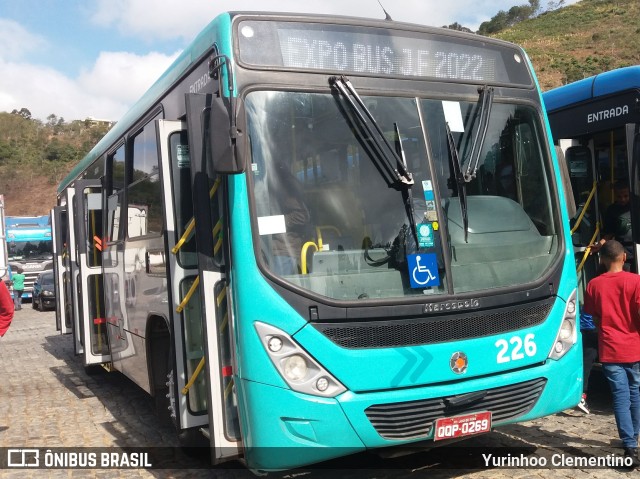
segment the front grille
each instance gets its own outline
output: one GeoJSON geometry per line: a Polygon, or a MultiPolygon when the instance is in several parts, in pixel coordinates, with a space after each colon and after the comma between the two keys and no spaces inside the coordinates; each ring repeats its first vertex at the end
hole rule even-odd
{"type": "Polygon", "coordinates": [[[402,440],[427,437],[431,434],[436,419],[489,410],[492,414],[492,424],[495,425],[507,420],[516,418],[526,413],[534,406],[541,394],[546,384],[545,377],[520,383],[486,390],[483,396],[477,392],[466,395],[454,396],[371,406],[364,411],[366,415],[377,432],[386,439],[397,440],[402,440]],[[464,400],[465,396],[476,399],[455,406],[452,402],[464,400]]]}
{"type": "Polygon", "coordinates": [[[24,289],[29,292],[33,290],[33,285],[41,271],[36,271],[38,272],[24,272],[25,277],[24,282],[24,289]]]}
{"type": "Polygon", "coordinates": [[[434,318],[423,318],[415,320],[373,321],[341,324],[329,323],[313,323],[314,327],[339,346],[353,349],[360,348],[391,347],[429,344],[489,336],[531,327],[545,321],[553,305],[553,300],[523,306],[506,308],[485,313],[476,313],[453,316],[442,316],[434,318]]]}

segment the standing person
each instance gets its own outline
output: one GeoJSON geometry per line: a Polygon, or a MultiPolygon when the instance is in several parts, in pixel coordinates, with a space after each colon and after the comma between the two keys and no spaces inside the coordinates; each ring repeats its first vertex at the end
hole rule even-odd
{"type": "Polygon", "coordinates": [[[630,191],[629,184],[624,180],[619,180],[614,185],[614,202],[605,209],[603,228],[603,235],[605,239],[614,239],[626,246],[632,242],[631,229],[630,206],[630,191]]]}
{"type": "Polygon", "coordinates": [[[630,457],[634,468],[640,466],[640,461],[637,455],[638,437],[640,427],[640,276],[623,270],[626,257],[625,249],[622,244],[615,240],[608,240],[600,250],[600,260],[605,272],[590,281],[587,286],[584,301],[584,313],[592,315],[598,331],[598,351],[604,374],[610,386],[613,398],[613,408],[619,436],[622,441],[625,457],[630,457]]]}
{"type": "Polygon", "coordinates": [[[615,183],[613,188],[614,194],[614,202],[607,207],[603,216],[602,238],[598,242],[591,246],[591,252],[594,253],[599,251],[606,241],[614,239],[621,243],[624,247],[627,255],[627,264],[625,269],[629,271],[632,267],[633,252],[634,252],[632,235],[630,211],[630,189],[627,180],[620,180],[615,183]]]}
{"type": "Polygon", "coordinates": [[[15,310],[20,310],[22,302],[22,296],[24,289],[24,284],[25,276],[22,269],[18,268],[16,273],[13,273],[12,277],[13,285],[14,300],[15,310]]]}
{"type": "Polygon", "coordinates": [[[12,301],[11,296],[4,281],[0,281],[0,337],[3,337],[10,325],[12,321],[14,314],[14,305],[12,301]]]}

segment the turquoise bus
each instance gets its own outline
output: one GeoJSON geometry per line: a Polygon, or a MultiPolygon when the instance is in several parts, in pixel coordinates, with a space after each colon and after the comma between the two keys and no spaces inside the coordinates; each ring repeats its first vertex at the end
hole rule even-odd
{"type": "Polygon", "coordinates": [[[55,250],[61,332],[69,334],[89,373],[97,364],[124,374],[155,398],[159,411],[172,422],[185,445],[206,437],[214,464],[238,458],[256,472],[293,468],[363,451],[402,446],[429,447],[488,432],[495,427],[548,415],[577,405],[582,391],[582,355],[576,327],[576,278],[563,191],[538,84],[524,50],[509,43],[449,30],[383,20],[296,14],[233,12],[216,17],[163,75],[60,184],[54,210],[55,250]]]}

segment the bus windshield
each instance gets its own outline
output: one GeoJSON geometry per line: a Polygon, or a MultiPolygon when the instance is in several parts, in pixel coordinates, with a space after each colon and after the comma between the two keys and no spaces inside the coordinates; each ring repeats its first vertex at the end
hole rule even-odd
{"type": "Polygon", "coordinates": [[[53,255],[52,250],[52,244],[51,240],[43,240],[39,241],[12,241],[8,242],[8,252],[9,258],[14,260],[19,259],[35,260],[38,259],[52,259],[53,255]]]}
{"type": "Polygon", "coordinates": [[[413,180],[410,206],[399,188],[386,181],[375,151],[380,142],[371,138],[371,129],[363,128],[342,95],[277,91],[255,91],[247,94],[246,103],[251,151],[251,184],[260,263],[269,273],[316,294],[339,300],[351,300],[462,293],[526,284],[541,279],[559,253],[560,230],[554,210],[550,164],[538,111],[530,106],[494,100],[487,120],[481,122],[483,101],[446,101],[424,98],[361,96],[386,140],[404,160],[413,180]],[[456,182],[454,155],[462,165],[474,165],[463,185],[456,182]],[[473,144],[483,147],[473,153],[473,144]]]}

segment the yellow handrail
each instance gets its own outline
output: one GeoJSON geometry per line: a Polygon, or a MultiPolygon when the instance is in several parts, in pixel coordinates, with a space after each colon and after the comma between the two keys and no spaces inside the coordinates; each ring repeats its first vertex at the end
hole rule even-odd
{"type": "Polygon", "coordinates": [[[312,241],[307,241],[303,246],[301,252],[301,270],[302,274],[307,274],[307,251],[309,247],[313,246],[315,249],[315,251],[319,251],[319,248],[317,244],[312,241]]]}
{"type": "MultiPolygon", "coordinates": [[[[180,239],[172,249],[171,252],[176,255],[179,250],[185,243],[192,232],[195,225],[195,218],[191,218],[191,219],[188,225],[180,239]]],[[[219,176],[215,181],[209,193],[210,198],[213,198],[219,186],[221,181],[219,176]]]]}
{"type": "Polygon", "coordinates": [[[232,378],[231,376],[230,381],[226,387],[225,386],[224,395],[224,399],[226,400],[229,394],[232,390],[232,388],[234,383],[233,376],[232,378]]]}
{"type": "Polygon", "coordinates": [[[342,236],[341,232],[340,231],[337,227],[330,225],[325,225],[321,226],[317,226],[316,229],[316,234],[318,239],[318,243],[317,244],[318,250],[323,250],[322,230],[333,230],[338,236],[342,236]]]}
{"type": "Polygon", "coordinates": [[[227,293],[227,289],[226,287],[222,289],[216,298],[216,303],[218,307],[222,304],[222,302],[225,298],[227,293]]]}
{"type": "MultiPolygon", "coordinates": [[[[591,246],[588,246],[585,250],[583,257],[578,267],[577,268],[577,273],[580,273],[591,251],[591,246]]],[[[589,243],[589,245],[594,244],[594,242],[599,233],[599,223],[596,223],[596,226],[594,234],[591,239],[589,243]]]]}
{"type": "Polygon", "coordinates": [[[576,230],[577,230],[584,216],[585,215],[594,196],[597,188],[597,182],[594,181],[592,189],[586,202],[582,209],[582,211],[577,220],[574,226],[569,233],[574,234],[576,230]]]}
{"type": "Polygon", "coordinates": [[[195,382],[196,379],[199,374],[202,370],[205,364],[205,357],[203,356],[200,361],[194,372],[188,382],[183,388],[181,391],[183,395],[186,395],[195,382]]]}
{"type": "Polygon", "coordinates": [[[178,313],[182,312],[184,308],[187,304],[195,292],[198,286],[199,282],[199,276],[196,276],[196,277],[191,287],[188,292],[179,305],[176,309],[178,313]]]}
{"type": "Polygon", "coordinates": [[[195,218],[192,218],[180,239],[172,249],[171,251],[173,254],[177,254],[177,253],[187,240],[187,239],[191,234],[195,226],[195,218]]]}
{"type": "Polygon", "coordinates": [[[218,238],[214,246],[214,255],[216,255],[220,249],[223,243],[222,236],[220,232],[222,228],[222,222],[223,218],[221,216],[216,225],[213,229],[212,234],[215,239],[216,235],[218,238]]]}

